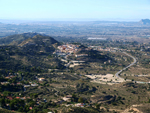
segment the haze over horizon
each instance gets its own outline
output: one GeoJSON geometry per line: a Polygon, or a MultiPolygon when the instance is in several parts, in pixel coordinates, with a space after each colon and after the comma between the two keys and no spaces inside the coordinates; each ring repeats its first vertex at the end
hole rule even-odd
{"type": "Polygon", "coordinates": [[[0,20],[16,20],[37,21],[94,21],[99,21],[97,20],[104,21],[132,21],[138,21],[142,19],[150,18],[149,11],[150,13],[150,0],[128,0],[124,1],[116,0],[102,0],[71,0],[56,0],[58,1],[50,0],[11,0],[13,1],[7,0],[0,0],[0,5],[1,3],[0,10],[1,10],[0,15],[0,20]]]}

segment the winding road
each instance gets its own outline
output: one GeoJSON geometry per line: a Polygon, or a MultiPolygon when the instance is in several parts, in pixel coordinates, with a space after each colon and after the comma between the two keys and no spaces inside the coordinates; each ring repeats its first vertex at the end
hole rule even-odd
{"type": "MultiPolygon", "coordinates": [[[[118,75],[128,68],[132,66],[137,62],[136,58],[132,56],[125,52],[122,52],[133,59],[133,63],[132,63],[126,67],[119,71],[115,74],[118,78],[125,79],[123,78],[118,75]]],[[[149,82],[135,81],[133,81],[128,79],[126,80],[131,81],[135,83],[135,82],[138,83],[149,83],[149,82]]]]}
{"type": "Polygon", "coordinates": [[[118,78],[120,78],[125,79],[119,76],[120,73],[133,65],[137,62],[135,58],[127,53],[125,52],[123,52],[123,53],[132,58],[133,58],[134,62],[133,60],[133,63],[132,63],[126,67],[119,71],[115,74],[118,78]]]}

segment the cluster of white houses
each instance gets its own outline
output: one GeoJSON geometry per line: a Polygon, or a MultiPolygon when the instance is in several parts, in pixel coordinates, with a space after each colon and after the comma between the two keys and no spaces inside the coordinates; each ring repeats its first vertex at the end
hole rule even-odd
{"type": "Polygon", "coordinates": [[[67,53],[74,53],[78,51],[79,45],[68,44],[59,46],[58,45],[58,49],[62,52],[67,53]]]}

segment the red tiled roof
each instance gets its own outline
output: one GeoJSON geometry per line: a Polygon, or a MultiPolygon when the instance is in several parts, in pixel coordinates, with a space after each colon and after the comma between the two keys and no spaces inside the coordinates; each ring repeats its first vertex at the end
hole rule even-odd
{"type": "Polygon", "coordinates": [[[10,100],[14,99],[10,96],[5,97],[10,100]]]}

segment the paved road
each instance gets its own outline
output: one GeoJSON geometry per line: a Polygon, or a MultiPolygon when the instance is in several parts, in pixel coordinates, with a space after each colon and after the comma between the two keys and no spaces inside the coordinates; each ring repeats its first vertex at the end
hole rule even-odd
{"type": "Polygon", "coordinates": [[[136,63],[136,59],[132,56],[125,52],[123,52],[123,53],[132,58],[133,58],[134,62],[133,60],[133,63],[132,63],[126,67],[119,71],[115,74],[118,78],[120,78],[125,79],[119,76],[119,74],[123,71],[130,67],[136,63]]]}
{"type": "MultiPolygon", "coordinates": [[[[126,67],[119,71],[115,74],[118,78],[120,78],[125,79],[121,77],[118,75],[123,72],[125,70],[133,65],[137,62],[136,58],[135,58],[127,53],[126,52],[122,52],[125,54],[130,57],[134,60],[133,63],[132,63],[126,67]]],[[[150,83],[148,82],[137,81],[133,81],[132,82],[136,83],[134,82],[139,83],[150,83]]],[[[132,80],[127,79],[127,81],[131,81],[132,80]]]]}

